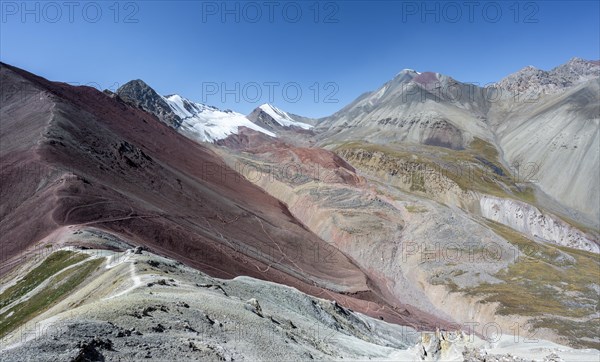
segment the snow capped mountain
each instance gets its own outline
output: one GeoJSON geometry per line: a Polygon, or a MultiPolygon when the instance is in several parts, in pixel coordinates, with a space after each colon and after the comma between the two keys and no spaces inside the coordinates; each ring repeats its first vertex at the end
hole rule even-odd
{"type": "Polygon", "coordinates": [[[401,75],[406,74],[420,75],[421,73],[413,69],[407,68],[403,69],[401,71],[397,73],[395,77],[397,77],[401,75]]]}
{"type": "Polygon", "coordinates": [[[124,101],[153,114],[163,122],[178,130],[182,134],[196,141],[212,143],[226,138],[231,135],[238,134],[239,127],[245,127],[272,137],[277,137],[276,132],[297,131],[307,131],[311,129],[316,120],[290,114],[268,104],[264,104],[257,108],[248,116],[229,110],[221,110],[215,107],[191,101],[177,94],[162,96],[141,80],[133,80],[120,87],[116,93],[124,101]]]}
{"type": "Polygon", "coordinates": [[[251,121],[258,126],[268,130],[277,134],[278,138],[290,141],[293,139],[298,140],[298,134],[313,134],[313,128],[317,120],[304,117],[288,113],[269,104],[263,104],[252,111],[247,117],[251,121]]]}
{"type": "MultiPolygon", "coordinates": [[[[140,350],[152,359],[332,359],[387,358],[391,360],[524,360],[514,355],[514,321],[559,343],[587,349],[565,356],[565,360],[598,360],[600,340],[596,331],[598,294],[600,190],[597,179],[600,162],[600,64],[576,59],[547,72],[528,66],[507,85],[534,92],[540,84],[556,89],[530,102],[486,97],[497,90],[459,82],[443,74],[405,69],[376,90],[364,94],[332,116],[318,120],[301,117],[264,103],[247,116],[188,100],[176,94],[162,96],[140,80],[130,81],[115,93],[50,81],[0,62],[0,82],[6,89],[22,89],[24,96],[10,92],[0,100],[2,195],[0,231],[5,236],[2,284],[21,286],[43,265],[62,259],[71,287],[50,304],[43,295],[65,273],[55,272],[24,295],[11,287],[3,292],[0,337],[18,344],[0,350],[11,361],[36,358],[42,350],[45,361],[67,356],[95,356],[109,360],[138,358],[140,350]],[[510,333],[476,346],[470,344],[491,324],[510,333]],[[49,332],[23,340],[18,331],[30,331],[41,325],[49,332]],[[13,313],[32,303],[41,306],[24,317],[13,313]],[[255,333],[270,333],[269,350],[255,333]],[[59,247],[61,253],[49,258],[48,247],[59,247]],[[305,250],[326,250],[319,259],[305,250]],[[492,349],[503,355],[487,354],[492,349]]],[[[526,350],[528,359],[557,350],[543,360],[560,361],[567,347],[541,342],[526,350]]]]}
{"type": "Polygon", "coordinates": [[[236,134],[239,127],[246,127],[263,133],[272,137],[276,137],[276,134],[265,129],[257,125],[252,122],[242,114],[227,110],[223,111],[215,107],[193,102],[175,94],[162,98],[182,121],[178,131],[195,140],[203,142],[212,142],[223,139],[232,134],[236,134]]]}
{"type": "Polygon", "coordinates": [[[221,110],[215,107],[191,101],[177,94],[162,96],[141,80],[133,80],[120,87],[116,92],[119,97],[131,104],[153,114],[163,122],[178,130],[182,134],[196,141],[211,143],[225,138],[232,134],[237,134],[239,127],[246,127],[276,138],[276,134],[252,122],[242,114],[228,110],[221,110]]]}
{"type": "Polygon", "coordinates": [[[187,137],[199,142],[217,142],[239,133],[239,128],[244,127],[286,142],[326,143],[359,140],[377,144],[397,143],[418,145],[439,146],[455,150],[469,149],[476,138],[489,143],[503,155],[502,162],[506,165],[531,163],[540,166],[537,174],[538,186],[543,192],[567,208],[584,214],[579,216],[594,220],[598,217],[598,187],[592,184],[598,161],[597,149],[598,91],[599,62],[573,58],[568,62],[548,71],[528,66],[496,83],[496,87],[481,88],[472,84],[462,83],[444,74],[404,69],[378,89],[365,93],[333,115],[315,121],[285,112],[270,104],[263,104],[247,115],[192,102],[178,95],[161,96],[140,80],[133,81],[118,89],[117,94],[127,102],[152,113],[187,137]],[[495,102],[492,96],[500,88],[507,90],[506,94],[546,94],[536,102],[519,102],[508,95],[495,102]],[[572,165],[570,172],[562,172],[565,165],[572,165]]]}
{"type": "Polygon", "coordinates": [[[313,127],[313,126],[295,120],[287,113],[269,104],[263,104],[258,108],[272,118],[275,122],[284,127],[298,127],[304,129],[309,129],[313,127]]]}

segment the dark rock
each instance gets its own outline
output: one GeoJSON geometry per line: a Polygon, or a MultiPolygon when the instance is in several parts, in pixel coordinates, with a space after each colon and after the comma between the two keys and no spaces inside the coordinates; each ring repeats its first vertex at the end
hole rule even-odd
{"type": "Polygon", "coordinates": [[[262,309],[259,303],[255,298],[251,298],[250,300],[246,301],[246,303],[245,308],[250,311],[262,318],[263,317],[262,309]]]}
{"type": "Polygon", "coordinates": [[[180,307],[189,308],[190,306],[185,302],[179,301],[181,302],[177,302],[176,305],[180,307]]]}
{"type": "Polygon", "coordinates": [[[153,332],[162,333],[167,329],[160,323],[153,327],[152,328],[153,332]]]}
{"type": "Polygon", "coordinates": [[[116,93],[125,102],[135,107],[155,115],[158,119],[174,128],[179,127],[182,121],[180,117],[175,114],[165,100],[142,80],[132,80],[119,88],[116,93]]]}
{"type": "Polygon", "coordinates": [[[153,267],[158,268],[160,266],[160,262],[153,260],[148,260],[147,263],[148,264],[153,267]]]}
{"type": "Polygon", "coordinates": [[[142,312],[143,316],[151,316],[151,314],[149,313],[156,311],[156,308],[151,306],[144,308],[144,310],[142,312]]]}

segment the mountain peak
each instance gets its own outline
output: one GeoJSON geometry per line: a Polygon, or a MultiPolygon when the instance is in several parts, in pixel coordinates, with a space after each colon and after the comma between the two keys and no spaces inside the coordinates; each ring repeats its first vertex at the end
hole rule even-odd
{"type": "Polygon", "coordinates": [[[549,71],[543,70],[530,65],[506,77],[496,84],[500,87],[516,93],[530,92],[543,93],[556,93],[573,86],[600,76],[600,67],[598,62],[590,61],[577,57],[573,57],[566,63],[556,67],[549,71]]]}
{"type": "Polygon", "coordinates": [[[272,105],[268,103],[265,103],[261,105],[258,108],[265,110],[269,109],[273,109],[275,107],[273,106],[272,105]]]}
{"type": "Polygon", "coordinates": [[[136,79],[128,82],[117,89],[117,95],[126,102],[132,105],[155,115],[163,122],[173,127],[177,128],[181,123],[181,118],[172,112],[171,108],[157,92],[141,79],[136,79]]]}
{"type": "Polygon", "coordinates": [[[559,70],[567,68],[570,68],[581,75],[584,75],[584,73],[589,73],[590,71],[598,73],[599,68],[600,64],[600,61],[596,61],[588,60],[577,57],[572,57],[568,62],[553,69],[553,71],[559,70]]]}
{"type": "Polygon", "coordinates": [[[436,83],[441,80],[442,75],[439,73],[435,72],[431,72],[427,71],[429,72],[418,73],[413,79],[413,81],[422,85],[429,85],[435,83],[436,83]]]}
{"type": "Polygon", "coordinates": [[[395,77],[406,74],[417,75],[422,74],[414,69],[406,68],[397,73],[395,77]]]}
{"type": "Polygon", "coordinates": [[[133,79],[135,80],[131,80],[119,88],[141,87],[149,87],[147,83],[146,83],[141,79],[133,79]]]}
{"type": "Polygon", "coordinates": [[[572,64],[583,63],[587,63],[598,64],[598,61],[589,60],[578,57],[573,57],[565,64],[572,64]]]}
{"type": "Polygon", "coordinates": [[[247,118],[256,124],[267,129],[274,130],[281,127],[286,128],[294,127],[308,130],[314,126],[295,119],[292,115],[268,103],[264,103],[255,109],[247,118]]]}

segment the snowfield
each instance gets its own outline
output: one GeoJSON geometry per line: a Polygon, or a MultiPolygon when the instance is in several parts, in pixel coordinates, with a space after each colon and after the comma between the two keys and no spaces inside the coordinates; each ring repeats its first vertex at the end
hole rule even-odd
{"type": "Polygon", "coordinates": [[[224,111],[202,104],[192,102],[178,95],[171,95],[163,98],[171,108],[182,120],[180,132],[188,137],[201,142],[214,142],[225,138],[232,134],[237,134],[239,127],[246,127],[263,133],[272,137],[276,137],[275,134],[255,124],[249,120],[242,114],[231,111],[224,111]]]}

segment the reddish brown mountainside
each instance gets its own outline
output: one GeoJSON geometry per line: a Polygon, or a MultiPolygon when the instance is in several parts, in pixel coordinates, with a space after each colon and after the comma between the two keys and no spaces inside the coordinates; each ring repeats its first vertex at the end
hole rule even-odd
{"type": "Polygon", "coordinates": [[[390,308],[394,301],[385,301],[377,294],[377,288],[354,263],[308,230],[290,214],[285,205],[244,179],[233,170],[225,166],[218,156],[205,147],[186,138],[147,113],[89,87],[75,87],[62,83],[51,82],[3,63],[0,68],[2,91],[0,134],[1,197],[0,222],[2,272],[12,268],[25,249],[64,225],[86,225],[106,230],[213,275],[226,278],[246,275],[290,285],[310,294],[336,299],[350,308],[397,322],[429,325],[434,321],[426,314],[408,306],[410,313],[402,315],[390,308]]]}

